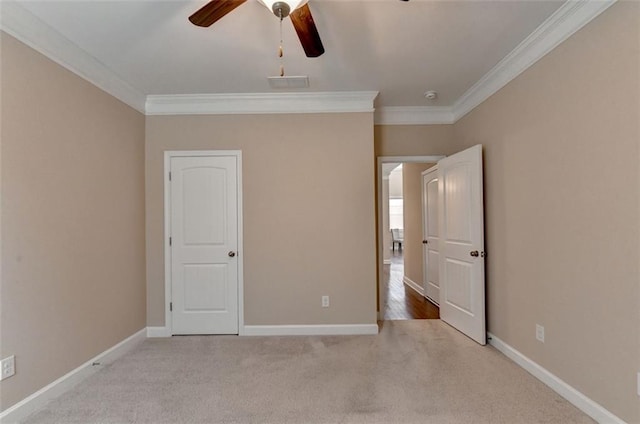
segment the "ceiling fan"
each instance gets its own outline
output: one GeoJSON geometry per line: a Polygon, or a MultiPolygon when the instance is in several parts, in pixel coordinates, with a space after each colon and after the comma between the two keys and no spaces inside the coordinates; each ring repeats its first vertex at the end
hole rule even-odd
{"type": "MultiPolygon", "coordinates": [[[[307,57],[318,57],[324,53],[324,48],[308,5],[308,0],[258,0],[272,11],[281,20],[288,16],[290,17],[307,57]]],[[[212,0],[189,17],[189,20],[195,25],[203,27],[208,27],[220,19],[245,2],[247,0],[212,0]]]]}

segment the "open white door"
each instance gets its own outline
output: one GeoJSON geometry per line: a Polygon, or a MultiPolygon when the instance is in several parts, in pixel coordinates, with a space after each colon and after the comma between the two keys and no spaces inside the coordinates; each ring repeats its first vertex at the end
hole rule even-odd
{"type": "Polygon", "coordinates": [[[170,206],[171,256],[172,334],[238,334],[239,325],[238,284],[238,169],[236,156],[199,156],[195,157],[172,157],[170,161],[170,206]]]}
{"type": "Polygon", "coordinates": [[[439,267],[439,237],[438,204],[438,195],[439,191],[438,182],[438,170],[437,165],[422,172],[422,198],[423,204],[422,208],[423,216],[423,270],[424,292],[425,297],[437,305],[439,305],[440,299],[439,267]]]}
{"type": "Polygon", "coordinates": [[[486,344],[485,297],[485,271],[483,199],[482,146],[478,145],[438,161],[440,258],[439,265],[440,289],[440,318],[482,345],[486,344]]]}

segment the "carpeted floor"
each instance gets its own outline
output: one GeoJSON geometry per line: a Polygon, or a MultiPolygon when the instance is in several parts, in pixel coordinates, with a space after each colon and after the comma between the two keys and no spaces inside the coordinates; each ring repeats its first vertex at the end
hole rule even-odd
{"type": "Polygon", "coordinates": [[[27,419],[27,424],[52,423],[379,423],[594,423],[588,417],[491,347],[481,347],[438,320],[385,321],[378,336],[268,337],[196,336],[147,340],[118,360],[108,365],[27,419]]]}

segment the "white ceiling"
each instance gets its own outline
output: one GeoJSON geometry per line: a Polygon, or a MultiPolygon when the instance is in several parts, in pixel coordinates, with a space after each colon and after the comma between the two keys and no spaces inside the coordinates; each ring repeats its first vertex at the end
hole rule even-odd
{"type": "Polygon", "coordinates": [[[457,121],[613,4],[616,0],[355,0],[310,0],[309,4],[326,50],[320,58],[306,58],[288,18],[284,23],[285,66],[287,75],[309,75],[310,88],[285,91],[270,89],[266,77],[278,74],[279,21],[257,0],[249,0],[209,28],[194,27],[186,18],[209,0],[0,0],[0,28],[129,105],[146,114],[313,113],[369,112],[375,109],[375,122],[379,124],[449,124],[457,121]],[[434,102],[422,96],[428,90],[436,90],[440,95],[434,102]]]}
{"type": "MultiPolygon", "coordinates": [[[[309,4],[326,50],[320,58],[306,58],[289,20],[284,21],[285,68],[288,75],[308,75],[310,79],[309,91],[380,91],[375,106],[450,106],[553,13],[564,1],[516,1],[346,0],[311,0],[309,4]],[[437,101],[427,101],[423,95],[426,90],[436,90],[439,94],[437,101]]],[[[279,62],[276,54],[279,38],[278,19],[256,0],[249,0],[209,28],[195,27],[186,19],[208,0],[162,1],[111,1],[83,0],[65,1],[20,1],[23,7],[96,59],[141,93],[147,95],[214,93],[257,93],[270,92],[266,77],[278,74],[279,62]]]]}

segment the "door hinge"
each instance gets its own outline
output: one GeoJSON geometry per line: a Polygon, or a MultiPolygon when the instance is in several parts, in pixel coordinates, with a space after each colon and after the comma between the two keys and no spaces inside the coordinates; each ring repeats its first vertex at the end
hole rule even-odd
{"type": "Polygon", "coordinates": [[[170,302],[170,311],[172,311],[172,302],[170,302]]]}
{"type": "Polygon", "coordinates": [[[172,179],[172,174],[173,173],[169,172],[169,181],[173,180],[172,179]]]}
{"type": "Polygon", "coordinates": [[[169,245],[172,246],[172,237],[169,237],[169,245]]]}

